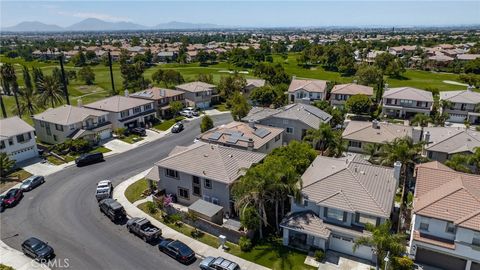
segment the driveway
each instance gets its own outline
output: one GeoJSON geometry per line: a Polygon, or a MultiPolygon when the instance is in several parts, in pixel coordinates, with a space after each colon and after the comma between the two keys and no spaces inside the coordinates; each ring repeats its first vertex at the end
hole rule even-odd
{"type": "MultiPolygon", "coordinates": [[[[11,247],[20,250],[21,243],[28,237],[35,236],[48,242],[54,247],[58,260],[69,259],[70,269],[114,269],[118,270],[143,269],[163,269],[167,270],[186,269],[198,269],[198,261],[191,265],[185,266],[177,262],[159,251],[156,247],[146,243],[126,230],[124,226],[114,224],[99,211],[94,195],[97,182],[102,179],[111,179],[115,186],[127,179],[151,167],[153,163],[167,156],[170,151],[177,145],[189,145],[200,132],[199,126],[200,120],[185,123],[185,130],[177,134],[167,134],[163,139],[137,147],[127,152],[107,157],[104,162],[80,168],[72,166],[46,177],[46,183],[31,192],[27,192],[21,202],[13,208],[6,209],[0,216],[1,229],[0,234],[2,241],[11,247]]],[[[226,114],[212,117],[217,126],[232,121],[231,116],[226,114]]]]}
{"type": "Polygon", "coordinates": [[[326,253],[326,263],[321,263],[318,269],[321,270],[369,270],[376,267],[369,263],[370,262],[356,258],[354,257],[328,250],[326,253]]]}

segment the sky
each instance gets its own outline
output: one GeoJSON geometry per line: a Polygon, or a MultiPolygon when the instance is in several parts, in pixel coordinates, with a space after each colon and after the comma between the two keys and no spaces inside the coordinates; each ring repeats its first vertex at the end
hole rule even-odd
{"type": "Polygon", "coordinates": [[[480,0],[462,1],[399,1],[389,0],[363,1],[359,0],[341,1],[204,1],[72,1],[24,1],[0,0],[0,27],[6,27],[11,26],[23,21],[35,21],[62,26],[68,26],[87,18],[96,18],[108,21],[128,21],[148,26],[153,26],[160,23],[175,21],[198,23],[209,23],[227,26],[262,27],[291,27],[356,26],[364,27],[373,26],[435,26],[480,24],[480,0]]]}

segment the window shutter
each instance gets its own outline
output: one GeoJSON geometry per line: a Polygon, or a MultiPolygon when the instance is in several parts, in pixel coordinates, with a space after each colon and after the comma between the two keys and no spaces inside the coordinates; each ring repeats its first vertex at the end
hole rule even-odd
{"type": "Polygon", "coordinates": [[[324,217],[327,218],[328,216],[328,209],[326,206],[324,209],[324,217]]]}
{"type": "Polygon", "coordinates": [[[378,216],[376,219],[376,226],[379,226],[381,221],[381,220],[378,216]]]}
{"type": "Polygon", "coordinates": [[[347,215],[348,213],[344,211],[343,214],[343,222],[346,222],[347,220],[347,215]]]}
{"type": "Polygon", "coordinates": [[[355,213],[355,223],[359,223],[360,213],[355,213]]]}

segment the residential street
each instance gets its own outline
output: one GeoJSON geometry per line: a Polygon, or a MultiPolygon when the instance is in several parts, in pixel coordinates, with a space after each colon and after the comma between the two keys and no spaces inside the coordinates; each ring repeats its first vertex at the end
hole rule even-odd
{"type": "MultiPolygon", "coordinates": [[[[185,130],[178,134],[169,134],[159,140],[139,147],[124,153],[106,158],[105,162],[79,168],[72,166],[45,178],[47,182],[35,190],[28,192],[18,206],[6,210],[1,216],[1,237],[3,242],[20,251],[20,245],[26,238],[34,236],[46,241],[54,247],[57,258],[61,260],[67,257],[71,269],[197,269],[200,260],[189,266],[182,265],[166,255],[158,251],[157,247],[145,243],[137,237],[129,233],[124,226],[114,224],[99,211],[94,194],[97,182],[104,179],[110,179],[116,185],[128,178],[151,167],[153,163],[166,156],[177,145],[189,145],[200,132],[199,125],[200,119],[185,123],[185,130]]],[[[211,116],[217,126],[232,121],[230,114],[211,116]]],[[[60,269],[62,265],[58,265],[52,269],[60,269]]]]}

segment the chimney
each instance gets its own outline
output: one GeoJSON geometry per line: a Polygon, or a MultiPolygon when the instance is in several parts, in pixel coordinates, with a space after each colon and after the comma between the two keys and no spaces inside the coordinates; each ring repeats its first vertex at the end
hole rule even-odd
{"type": "Polygon", "coordinates": [[[379,129],[379,124],[378,120],[374,119],[372,122],[372,128],[375,129],[379,129]]]}
{"type": "Polygon", "coordinates": [[[160,89],[160,94],[163,98],[164,97],[166,96],[166,92],[165,89],[160,89]]]}
{"type": "Polygon", "coordinates": [[[384,87],[384,91],[388,91],[389,90],[389,86],[388,83],[385,83],[384,87]]]}
{"type": "Polygon", "coordinates": [[[393,175],[396,180],[396,185],[398,186],[399,184],[401,171],[402,163],[400,161],[396,161],[394,164],[394,175],[393,175]]]}
{"type": "Polygon", "coordinates": [[[292,77],[292,80],[295,80],[296,78],[296,76],[294,74],[292,77]]]}
{"type": "Polygon", "coordinates": [[[252,138],[249,138],[247,145],[247,150],[252,151],[254,147],[254,142],[252,138]]]}
{"type": "Polygon", "coordinates": [[[255,122],[254,120],[250,120],[248,123],[250,128],[251,127],[252,129],[256,129],[255,122]]]}
{"type": "Polygon", "coordinates": [[[78,98],[77,102],[77,106],[80,107],[84,106],[83,105],[83,102],[81,98],[78,98]]]}
{"type": "Polygon", "coordinates": [[[468,85],[467,87],[467,91],[472,91],[473,90],[473,86],[472,85],[468,85]]]}
{"type": "Polygon", "coordinates": [[[125,97],[129,97],[129,93],[128,89],[125,89],[124,93],[125,97]]]}
{"type": "Polygon", "coordinates": [[[424,141],[426,144],[430,143],[430,132],[428,131],[426,131],[424,135],[424,141]]]}

